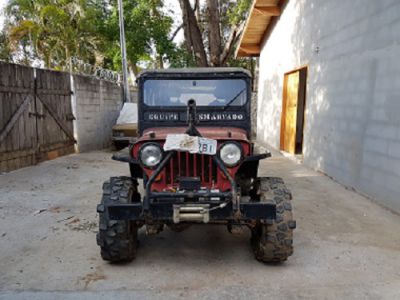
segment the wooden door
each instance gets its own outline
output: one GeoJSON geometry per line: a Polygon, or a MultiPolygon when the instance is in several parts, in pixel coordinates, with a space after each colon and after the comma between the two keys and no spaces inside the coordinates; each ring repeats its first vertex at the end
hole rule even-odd
{"type": "Polygon", "coordinates": [[[285,75],[284,92],[284,98],[282,120],[281,143],[281,149],[290,153],[295,154],[296,148],[296,135],[297,113],[298,100],[299,90],[300,72],[298,71],[285,75]]]}

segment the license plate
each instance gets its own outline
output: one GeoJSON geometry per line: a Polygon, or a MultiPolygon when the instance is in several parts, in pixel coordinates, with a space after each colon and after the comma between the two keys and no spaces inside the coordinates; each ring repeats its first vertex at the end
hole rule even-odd
{"type": "Polygon", "coordinates": [[[217,146],[217,141],[212,139],[204,138],[200,137],[199,139],[198,137],[199,143],[199,151],[196,153],[210,155],[214,155],[216,154],[217,146]]]}
{"type": "Polygon", "coordinates": [[[165,151],[170,151],[172,150],[188,152],[194,154],[215,155],[217,148],[217,141],[213,139],[206,138],[194,136],[190,136],[186,134],[168,134],[166,140],[164,147],[163,147],[165,151]]]}

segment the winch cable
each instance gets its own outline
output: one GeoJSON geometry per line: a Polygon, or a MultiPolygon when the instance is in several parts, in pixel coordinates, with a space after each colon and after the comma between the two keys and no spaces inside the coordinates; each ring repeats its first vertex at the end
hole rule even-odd
{"type": "Polygon", "coordinates": [[[224,208],[225,207],[231,202],[233,201],[231,200],[229,200],[224,202],[219,205],[209,209],[203,209],[203,212],[202,210],[201,214],[205,214],[215,210],[224,208]]]}

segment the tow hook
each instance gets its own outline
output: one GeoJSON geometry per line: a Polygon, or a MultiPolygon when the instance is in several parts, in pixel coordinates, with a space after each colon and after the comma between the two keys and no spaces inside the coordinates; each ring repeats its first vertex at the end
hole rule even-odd
{"type": "Polygon", "coordinates": [[[163,229],[164,225],[160,223],[149,223],[147,224],[146,225],[146,234],[149,235],[154,235],[160,233],[163,229]]]}
{"type": "Polygon", "coordinates": [[[240,224],[233,223],[229,223],[227,227],[229,232],[234,235],[242,235],[244,231],[244,226],[240,224]]]}

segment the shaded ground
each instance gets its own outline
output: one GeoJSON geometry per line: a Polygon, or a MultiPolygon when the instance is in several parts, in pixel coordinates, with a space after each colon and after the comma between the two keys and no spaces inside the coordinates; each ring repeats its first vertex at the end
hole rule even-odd
{"type": "Polygon", "coordinates": [[[313,298],[322,299],[353,298],[380,299],[400,299],[400,217],[382,208],[363,197],[341,186],[324,176],[309,170],[279,155],[263,163],[261,174],[283,177],[294,194],[293,202],[298,228],[295,232],[295,254],[284,265],[264,265],[254,260],[249,245],[249,235],[231,236],[224,227],[205,225],[194,226],[180,234],[166,230],[157,236],[147,236],[141,231],[139,255],[131,264],[111,265],[102,261],[95,240],[98,221],[95,208],[100,196],[102,182],[112,175],[128,175],[127,165],[110,160],[111,152],[94,152],[61,158],[0,176],[0,299],[52,299],[59,297],[70,299],[108,299],[112,297],[123,299],[201,298],[212,299],[232,299],[276,297],[294,299],[313,298]]]}

